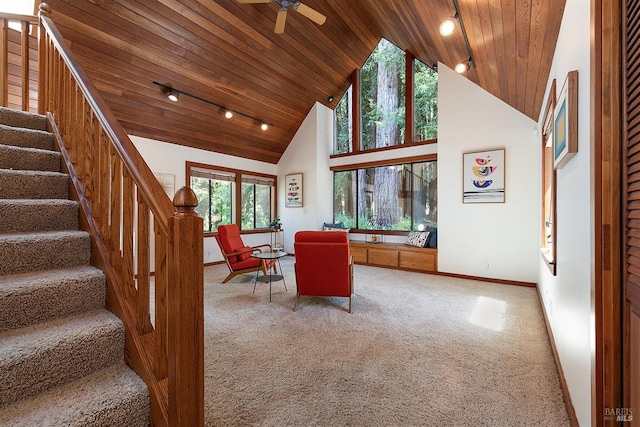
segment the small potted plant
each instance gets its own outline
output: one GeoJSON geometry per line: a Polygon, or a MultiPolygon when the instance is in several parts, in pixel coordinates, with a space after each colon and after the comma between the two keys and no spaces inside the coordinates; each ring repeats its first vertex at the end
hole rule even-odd
{"type": "Polygon", "coordinates": [[[280,230],[281,228],[280,218],[279,217],[275,217],[270,223],[270,227],[274,230],[280,230]]]}

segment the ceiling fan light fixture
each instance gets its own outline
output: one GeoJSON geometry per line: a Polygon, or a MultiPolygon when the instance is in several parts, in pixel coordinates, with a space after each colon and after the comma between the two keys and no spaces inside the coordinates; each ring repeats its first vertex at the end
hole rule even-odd
{"type": "Polygon", "coordinates": [[[454,31],[456,27],[457,21],[457,14],[454,16],[452,16],[446,19],[440,24],[439,29],[440,34],[444,36],[447,36],[451,35],[454,31]]]}

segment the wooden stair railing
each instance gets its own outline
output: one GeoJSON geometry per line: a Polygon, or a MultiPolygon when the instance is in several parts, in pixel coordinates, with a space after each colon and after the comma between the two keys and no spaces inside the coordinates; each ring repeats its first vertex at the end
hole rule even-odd
{"type": "MultiPolygon", "coordinates": [[[[92,237],[92,263],[103,270],[107,278],[107,307],[122,319],[126,330],[126,361],[148,385],[151,401],[150,424],[156,426],[203,426],[204,420],[203,223],[194,210],[197,200],[193,192],[185,186],[177,192],[172,203],[151,171],[84,71],[54,24],[55,14],[42,2],[40,9],[38,51],[38,112],[47,115],[63,159],[63,170],[71,175],[70,195],[81,204],[81,228],[90,232],[92,237]]],[[[36,17],[5,15],[0,15],[2,26],[0,46],[3,64],[0,70],[0,96],[3,106],[7,106],[7,20],[21,21],[24,46],[29,46],[29,30],[36,17]]],[[[22,60],[24,69],[29,70],[29,48],[22,60]]],[[[29,110],[28,96],[23,95],[22,110],[29,110]]],[[[29,88],[29,74],[22,77],[22,87],[29,88]]]]}

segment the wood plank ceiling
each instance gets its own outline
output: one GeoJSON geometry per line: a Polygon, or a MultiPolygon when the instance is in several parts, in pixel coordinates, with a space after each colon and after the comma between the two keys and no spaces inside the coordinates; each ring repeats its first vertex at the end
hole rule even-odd
{"type": "MultiPolygon", "coordinates": [[[[460,28],[447,39],[438,34],[438,26],[442,20],[455,14],[453,0],[412,0],[392,1],[370,0],[306,0],[302,2],[327,16],[326,24],[319,26],[290,8],[283,35],[273,33],[278,4],[240,4],[232,0],[50,0],[54,20],[111,108],[129,134],[271,163],[277,162],[314,104],[318,102],[333,108],[349,86],[353,71],[362,66],[380,39],[384,37],[429,65],[441,62],[450,67],[469,57],[460,28]],[[237,114],[229,120],[223,118],[220,109],[199,100],[183,96],[175,103],[168,100],[154,81],[163,83],[271,124],[269,130],[261,131],[257,122],[237,114]]],[[[536,121],[541,107],[564,6],[566,0],[458,0],[476,67],[465,74],[467,78],[536,121]]]]}

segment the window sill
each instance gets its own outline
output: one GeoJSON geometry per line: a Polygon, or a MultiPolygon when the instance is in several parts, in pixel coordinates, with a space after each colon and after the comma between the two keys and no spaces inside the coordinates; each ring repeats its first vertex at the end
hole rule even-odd
{"type": "Polygon", "coordinates": [[[540,251],[543,259],[548,268],[552,275],[556,276],[556,265],[555,261],[550,252],[549,249],[545,248],[540,248],[540,251]]]}

